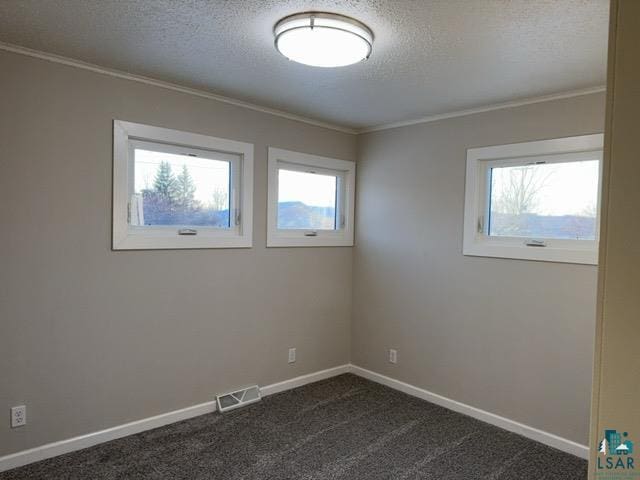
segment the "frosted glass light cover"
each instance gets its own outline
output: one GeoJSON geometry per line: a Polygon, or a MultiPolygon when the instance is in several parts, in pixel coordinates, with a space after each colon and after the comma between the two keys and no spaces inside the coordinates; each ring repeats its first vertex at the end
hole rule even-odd
{"type": "Polygon", "coordinates": [[[315,13],[293,15],[278,22],[274,30],[276,48],[283,55],[289,59],[303,64],[318,67],[339,67],[353,64],[368,58],[371,53],[373,41],[373,33],[363,24],[350,18],[332,14],[315,13]]]}

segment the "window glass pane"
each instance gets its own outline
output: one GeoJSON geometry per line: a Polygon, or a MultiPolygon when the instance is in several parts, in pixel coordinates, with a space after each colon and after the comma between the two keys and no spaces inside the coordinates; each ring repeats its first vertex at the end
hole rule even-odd
{"type": "Polygon", "coordinates": [[[489,235],[498,236],[591,240],[596,239],[599,174],[599,160],[541,164],[491,168],[490,173],[490,212],[489,235]]]}
{"type": "Polygon", "coordinates": [[[298,229],[331,230],[336,230],[336,207],[337,177],[335,176],[296,171],[283,169],[278,170],[278,206],[277,229],[298,229]]]}
{"type": "Polygon", "coordinates": [[[135,149],[134,179],[135,183],[131,206],[130,225],[168,226],[176,225],[230,228],[230,162],[141,149],[135,149]]]}

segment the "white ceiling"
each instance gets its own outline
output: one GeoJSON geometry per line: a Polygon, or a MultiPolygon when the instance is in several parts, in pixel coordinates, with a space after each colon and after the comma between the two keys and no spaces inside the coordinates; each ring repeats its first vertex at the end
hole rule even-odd
{"type": "Polygon", "coordinates": [[[3,0],[0,4],[0,41],[77,59],[107,67],[184,85],[352,128],[374,126],[529,97],[545,95],[602,85],[605,81],[609,0],[154,0],[3,0]],[[310,10],[321,10],[350,15],[369,25],[375,34],[374,52],[368,61],[352,66],[335,69],[312,68],[291,62],[279,55],[273,47],[272,29],[277,20],[289,14],[310,10]]]}

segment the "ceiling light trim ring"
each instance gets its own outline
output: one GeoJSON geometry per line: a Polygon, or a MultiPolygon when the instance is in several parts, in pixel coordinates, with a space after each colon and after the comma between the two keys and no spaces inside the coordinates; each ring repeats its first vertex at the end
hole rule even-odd
{"type": "MultiPolygon", "coordinates": [[[[367,42],[372,44],[374,40],[374,35],[372,30],[365,24],[354,18],[345,15],[333,13],[312,11],[308,11],[287,16],[279,20],[274,27],[274,35],[279,35],[278,29],[286,24],[296,20],[304,20],[309,19],[310,22],[309,26],[318,27],[318,25],[314,25],[316,19],[325,20],[333,20],[349,24],[365,32],[368,37],[358,34],[358,35],[364,38],[367,42]]],[[[358,33],[351,30],[345,30],[356,34],[358,33]]],[[[330,26],[327,28],[339,28],[330,26]]]]}

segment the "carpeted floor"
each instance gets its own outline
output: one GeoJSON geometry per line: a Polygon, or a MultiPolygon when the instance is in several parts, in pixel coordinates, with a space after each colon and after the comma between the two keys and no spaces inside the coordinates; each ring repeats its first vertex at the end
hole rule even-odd
{"type": "Polygon", "coordinates": [[[41,462],[0,474],[0,480],[151,479],[227,480],[252,479],[320,479],[413,480],[422,479],[551,480],[558,479],[575,480],[587,478],[587,465],[585,461],[476,420],[368,381],[351,374],[347,374],[266,398],[260,403],[225,414],[209,414],[41,462]]]}

